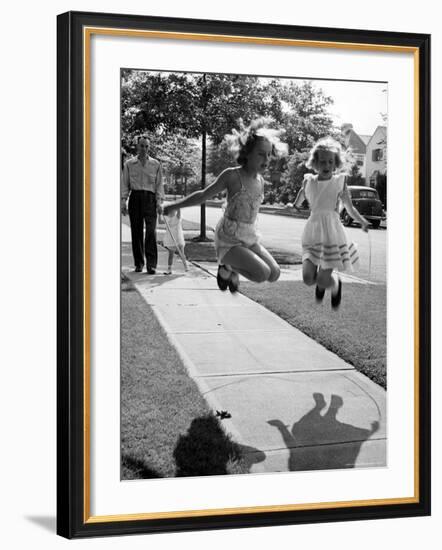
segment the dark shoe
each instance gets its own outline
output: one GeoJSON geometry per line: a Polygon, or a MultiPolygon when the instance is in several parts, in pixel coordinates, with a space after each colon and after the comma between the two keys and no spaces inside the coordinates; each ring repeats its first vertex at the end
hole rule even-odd
{"type": "Polygon", "coordinates": [[[135,268],[135,272],[139,273],[142,272],[142,267],[140,266],[136,266],[135,268]]]}
{"type": "Polygon", "coordinates": [[[316,302],[320,303],[323,299],[325,294],[325,289],[320,289],[316,284],[315,293],[316,302]]]}
{"type": "Polygon", "coordinates": [[[217,275],[217,283],[220,290],[225,291],[226,291],[229,285],[230,277],[230,276],[226,279],[221,276],[220,271],[222,267],[225,271],[227,271],[224,265],[219,265],[217,275]]]}
{"type": "Polygon", "coordinates": [[[339,308],[341,302],[342,294],[342,282],[340,278],[338,276],[338,290],[336,294],[335,295],[331,294],[331,307],[335,310],[339,308]]]}
{"type": "Polygon", "coordinates": [[[230,292],[234,293],[238,291],[239,287],[239,277],[238,273],[234,272],[232,272],[230,279],[228,282],[228,287],[230,291],[230,292]]]}
{"type": "Polygon", "coordinates": [[[149,267],[147,267],[146,270],[147,273],[151,275],[156,273],[156,272],[155,268],[149,267]]]}

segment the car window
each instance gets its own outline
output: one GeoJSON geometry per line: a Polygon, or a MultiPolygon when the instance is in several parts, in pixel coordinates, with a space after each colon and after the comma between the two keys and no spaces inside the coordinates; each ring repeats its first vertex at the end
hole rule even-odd
{"type": "Polygon", "coordinates": [[[361,190],[357,189],[350,189],[352,198],[367,198],[376,199],[378,198],[378,194],[376,190],[372,189],[367,189],[361,190]]]}

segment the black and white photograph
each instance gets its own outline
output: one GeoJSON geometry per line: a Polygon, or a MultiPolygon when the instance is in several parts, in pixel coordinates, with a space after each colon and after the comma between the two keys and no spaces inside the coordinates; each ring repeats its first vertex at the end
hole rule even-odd
{"type": "Polygon", "coordinates": [[[22,1],[5,3],[2,33],[2,132],[4,206],[2,210],[2,431],[1,538],[4,549],[59,550],[73,544],[75,548],[219,550],[288,548],[356,550],[432,548],[441,537],[442,383],[442,290],[438,276],[442,269],[442,185],[431,177],[441,149],[442,91],[442,32],[437,2],[395,4],[376,0],[362,6],[348,0],[260,4],[252,0],[138,2],[110,0],[39,2],[22,1]]]}
{"type": "Polygon", "coordinates": [[[398,517],[429,514],[429,312],[426,308],[429,293],[428,142],[428,35],[268,25],[83,13],[66,13],[59,17],[58,172],[59,375],[58,396],[59,533],[66,538],[398,517]]]}
{"type": "Polygon", "coordinates": [[[120,406],[121,480],[382,468],[387,468],[387,331],[388,201],[393,199],[388,187],[388,82],[320,79],[259,75],[156,71],[145,68],[120,68],[120,171],[121,257],[120,406]]]}

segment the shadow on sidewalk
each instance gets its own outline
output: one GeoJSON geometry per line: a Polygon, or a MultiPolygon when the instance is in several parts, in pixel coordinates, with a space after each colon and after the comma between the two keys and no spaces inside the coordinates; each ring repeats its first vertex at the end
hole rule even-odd
{"type": "Polygon", "coordinates": [[[226,433],[217,418],[210,414],[193,419],[187,432],[179,437],[173,454],[176,464],[176,477],[236,474],[248,473],[252,465],[265,459],[265,453],[257,449],[235,443],[226,433]]]}
{"type": "Polygon", "coordinates": [[[338,421],[336,417],[339,410],[344,404],[342,396],[332,394],[329,407],[326,413],[322,415],[321,411],[327,406],[323,393],[313,393],[313,398],[316,405],[298,421],[294,423],[291,432],[281,420],[271,420],[267,422],[278,429],[286,446],[290,452],[288,468],[291,471],[300,471],[351,468],[355,467],[356,461],[363,443],[371,437],[380,428],[377,421],[371,423],[371,429],[364,429],[338,421]]]}
{"type": "MultiPolygon", "coordinates": [[[[175,462],[175,477],[205,476],[249,473],[252,466],[266,459],[265,453],[256,448],[239,444],[233,441],[213,414],[209,414],[196,418],[192,421],[186,433],[179,436],[173,454],[175,462]]],[[[123,452],[121,463],[121,480],[151,479],[167,477],[160,470],[156,470],[144,459],[123,452]]]]}

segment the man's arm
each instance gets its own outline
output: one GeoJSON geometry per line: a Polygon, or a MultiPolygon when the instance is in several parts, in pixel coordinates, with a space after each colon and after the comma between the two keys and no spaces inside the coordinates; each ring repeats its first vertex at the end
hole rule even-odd
{"type": "Polygon", "coordinates": [[[161,206],[164,199],[164,188],[163,179],[162,166],[160,161],[156,176],[155,187],[156,200],[158,213],[161,214],[162,210],[162,206],[161,206]]]}
{"type": "Polygon", "coordinates": [[[129,195],[130,189],[129,172],[128,167],[126,162],[123,167],[122,175],[121,180],[121,214],[126,215],[127,213],[127,199],[129,195]]]}

